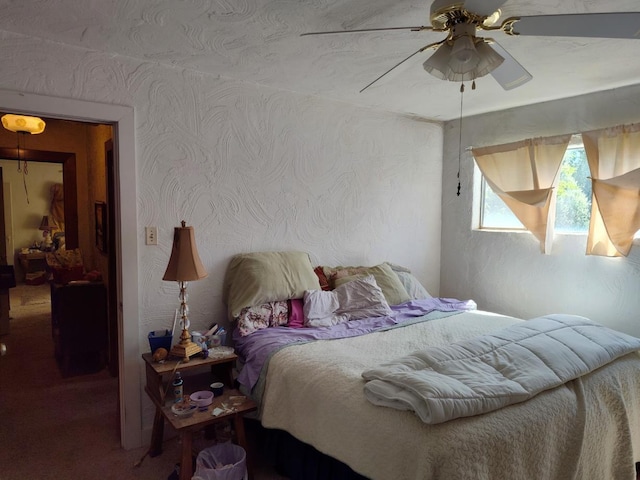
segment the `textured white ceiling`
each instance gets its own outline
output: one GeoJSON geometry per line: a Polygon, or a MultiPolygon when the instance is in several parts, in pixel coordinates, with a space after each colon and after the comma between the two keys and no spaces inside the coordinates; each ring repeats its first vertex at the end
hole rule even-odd
{"type": "MultiPolygon", "coordinates": [[[[362,94],[359,90],[396,63],[427,44],[444,38],[442,33],[405,31],[323,36],[300,36],[302,32],[399,26],[429,25],[429,1],[398,0],[83,0],[4,0],[0,15],[0,29],[84,48],[197,70],[224,77],[286,90],[327,97],[353,104],[440,120],[456,119],[460,112],[459,84],[436,79],[423,70],[421,64],[432,51],[426,51],[362,94]]],[[[464,115],[470,115],[640,83],[640,40],[521,37],[510,37],[500,32],[485,32],[480,35],[495,37],[533,76],[533,80],[518,89],[505,91],[488,75],[478,80],[476,91],[467,88],[464,98],[464,115]]],[[[618,11],[640,11],[638,0],[508,0],[502,8],[503,16],[618,11]]]]}

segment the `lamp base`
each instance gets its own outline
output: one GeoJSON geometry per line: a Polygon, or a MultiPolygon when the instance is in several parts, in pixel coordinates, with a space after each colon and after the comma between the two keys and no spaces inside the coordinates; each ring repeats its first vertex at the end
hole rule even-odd
{"type": "Polygon", "coordinates": [[[183,362],[189,362],[190,358],[189,357],[202,352],[203,351],[201,347],[195,343],[189,340],[190,341],[177,343],[171,348],[170,355],[184,358],[183,359],[183,362]]]}

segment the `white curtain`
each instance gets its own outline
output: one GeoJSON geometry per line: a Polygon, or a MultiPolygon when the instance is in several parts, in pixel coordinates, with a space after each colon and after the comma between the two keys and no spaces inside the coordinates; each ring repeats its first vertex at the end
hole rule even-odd
{"type": "Polygon", "coordinates": [[[473,155],[489,186],[506,204],[521,222],[540,242],[542,253],[550,253],[553,236],[553,219],[555,215],[555,187],[558,181],[558,172],[571,135],[531,139],[503,145],[471,149],[473,155]]]}
{"type": "Polygon", "coordinates": [[[586,254],[606,256],[626,256],[631,248],[634,235],[640,228],[640,123],[581,133],[592,177],[592,209],[586,254]]]}

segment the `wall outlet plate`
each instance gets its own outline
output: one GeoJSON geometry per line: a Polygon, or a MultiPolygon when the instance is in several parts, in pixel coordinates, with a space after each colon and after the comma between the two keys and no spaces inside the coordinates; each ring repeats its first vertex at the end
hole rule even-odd
{"type": "Polygon", "coordinates": [[[157,227],[153,226],[148,226],[146,227],[145,228],[145,241],[146,245],[157,245],[157,227]]]}

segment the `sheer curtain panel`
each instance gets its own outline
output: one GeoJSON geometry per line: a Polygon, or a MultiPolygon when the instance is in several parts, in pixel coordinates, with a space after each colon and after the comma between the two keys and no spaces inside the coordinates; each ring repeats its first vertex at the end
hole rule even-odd
{"type": "Polygon", "coordinates": [[[553,236],[553,218],[555,214],[555,192],[554,188],[557,184],[559,168],[572,135],[564,135],[552,137],[529,139],[509,144],[471,149],[475,160],[489,186],[506,204],[521,222],[540,242],[542,253],[550,253],[553,236]]]}
{"type": "Polygon", "coordinates": [[[592,208],[586,254],[605,256],[626,256],[631,248],[634,235],[640,228],[640,123],[581,133],[592,178],[592,208]]]}

